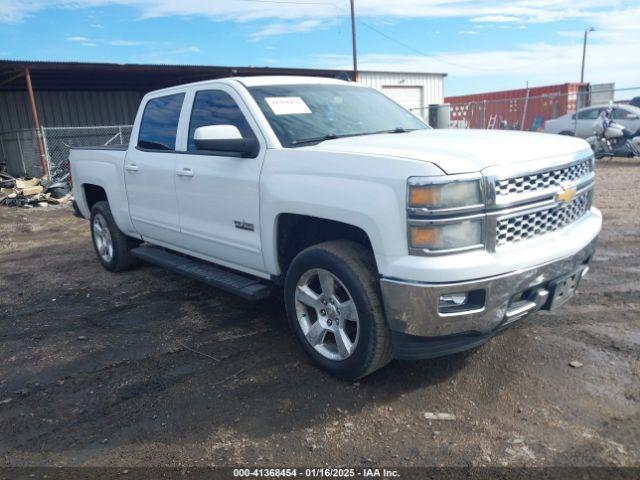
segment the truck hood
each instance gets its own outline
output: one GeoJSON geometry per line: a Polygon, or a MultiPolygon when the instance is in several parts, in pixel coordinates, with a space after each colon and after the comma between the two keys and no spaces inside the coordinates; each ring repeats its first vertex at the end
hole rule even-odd
{"type": "Polygon", "coordinates": [[[566,136],[539,133],[493,130],[467,130],[445,129],[443,130],[421,130],[405,133],[396,133],[349,137],[325,141],[305,148],[321,151],[395,157],[433,163],[448,174],[478,172],[489,166],[509,164],[554,157],[565,157],[589,150],[589,145],[583,140],[566,136]]]}

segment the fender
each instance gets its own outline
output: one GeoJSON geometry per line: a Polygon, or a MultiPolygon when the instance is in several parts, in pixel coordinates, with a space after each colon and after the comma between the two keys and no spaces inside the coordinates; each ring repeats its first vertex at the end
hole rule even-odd
{"type": "Polygon", "coordinates": [[[83,154],[85,149],[73,148],[70,152],[70,160],[72,177],[76,179],[82,179],[82,183],[74,183],[73,190],[74,197],[82,214],[86,218],[90,218],[90,213],[84,193],[84,185],[96,185],[105,191],[113,217],[120,230],[127,235],[140,238],[133,225],[130,218],[123,171],[124,160],[127,151],[119,149],[91,149],[91,161],[85,156],[81,162],[75,162],[74,158],[83,154]]]}
{"type": "Polygon", "coordinates": [[[340,153],[327,154],[301,148],[297,149],[276,149],[268,150],[261,177],[261,237],[265,266],[269,274],[280,275],[277,254],[277,218],[284,213],[306,215],[347,224],[362,229],[369,237],[380,274],[386,272],[389,259],[407,254],[406,225],[406,182],[410,176],[443,176],[442,170],[427,162],[356,154],[340,153]]]}

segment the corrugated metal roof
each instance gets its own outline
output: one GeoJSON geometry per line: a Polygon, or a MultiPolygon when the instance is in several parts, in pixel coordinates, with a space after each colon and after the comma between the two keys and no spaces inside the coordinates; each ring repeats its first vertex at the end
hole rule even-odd
{"type": "MultiPolygon", "coordinates": [[[[235,76],[274,75],[297,75],[350,78],[351,72],[338,70],[297,68],[213,66],[198,65],[146,64],[132,64],[18,60],[5,60],[0,60],[0,83],[29,66],[34,87],[38,90],[123,90],[144,92],[175,85],[216,78],[235,76]]],[[[23,78],[17,78],[0,86],[0,90],[24,90],[25,86],[23,78]]]]}

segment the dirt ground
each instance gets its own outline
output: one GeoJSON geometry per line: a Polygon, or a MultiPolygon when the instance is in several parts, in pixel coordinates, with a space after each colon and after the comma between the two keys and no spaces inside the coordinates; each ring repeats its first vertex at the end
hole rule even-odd
{"type": "Polygon", "coordinates": [[[640,466],[640,162],[614,160],[599,164],[596,203],[605,215],[605,226],[591,272],[570,304],[556,312],[538,314],[471,353],[422,362],[396,362],[357,383],[338,381],[311,366],[288,329],[281,301],[274,299],[254,304],[148,265],[117,275],[102,270],[91,248],[87,222],[72,216],[70,206],[39,209],[0,208],[0,466],[41,465],[77,466],[314,465],[462,465],[603,465],[640,466]],[[455,421],[426,420],[425,411],[455,414],[455,421]],[[580,361],[584,366],[572,369],[571,361],[580,361]]]}

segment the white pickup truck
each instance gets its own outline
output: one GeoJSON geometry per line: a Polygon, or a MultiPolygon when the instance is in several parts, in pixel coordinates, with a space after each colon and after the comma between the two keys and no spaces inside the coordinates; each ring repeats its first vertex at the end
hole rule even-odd
{"type": "Polygon", "coordinates": [[[367,375],[394,359],[418,359],[444,355],[478,346],[537,309],[554,309],[570,298],[588,268],[601,227],[601,214],[593,207],[594,161],[589,145],[581,139],[536,133],[469,130],[436,130],[377,91],[357,84],[329,79],[298,77],[243,77],[203,82],[147,93],[136,117],[129,148],[74,148],[70,155],[75,198],[83,217],[90,218],[93,243],[101,264],[110,271],[121,271],[141,259],[256,301],[283,287],[287,313],[292,329],[313,361],[339,378],[354,379],[367,375]]]}

